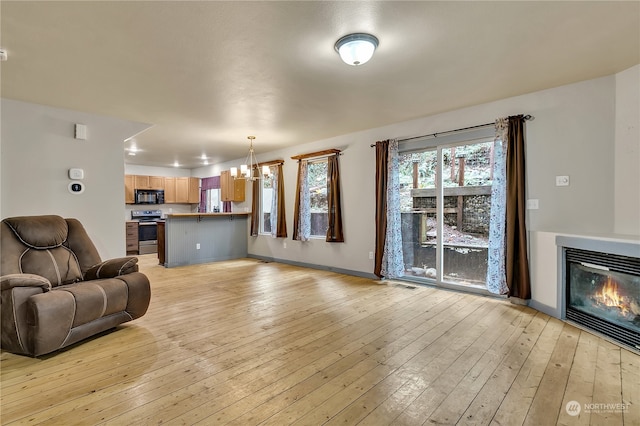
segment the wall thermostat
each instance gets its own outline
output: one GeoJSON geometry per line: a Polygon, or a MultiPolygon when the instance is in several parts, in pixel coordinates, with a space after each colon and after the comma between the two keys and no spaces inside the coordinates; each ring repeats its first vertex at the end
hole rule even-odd
{"type": "Polygon", "coordinates": [[[77,181],[73,181],[69,183],[68,188],[69,192],[73,194],[80,194],[84,192],[85,187],[83,182],[77,181]]]}
{"type": "Polygon", "coordinates": [[[83,169],[77,168],[70,168],[68,172],[70,180],[71,179],[78,180],[82,180],[84,177],[84,173],[83,169]]]}

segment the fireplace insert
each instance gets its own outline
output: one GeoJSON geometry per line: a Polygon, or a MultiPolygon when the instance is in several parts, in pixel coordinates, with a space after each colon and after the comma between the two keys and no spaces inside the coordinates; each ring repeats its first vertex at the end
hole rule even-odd
{"type": "Polygon", "coordinates": [[[566,303],[565,315],[566,319],[609,337],[636,350],[640,350],[640,258],[569,248],[565,248],[566,275],[565,279],[566,303]]]}

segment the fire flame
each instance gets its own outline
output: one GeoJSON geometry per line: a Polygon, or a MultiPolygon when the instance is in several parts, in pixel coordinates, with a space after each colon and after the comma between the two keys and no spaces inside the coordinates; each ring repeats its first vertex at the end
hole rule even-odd
{"type": "Polygon", "coordinates": [[[621,296],[619,295],[617,283],[610,278],[612,277],[608,277],[606,283],[602,287],[599,297],[601,302],[607,306],[612,307],[621,307],[623,301],[621,296]]]}
{"type": "Polygon", "coordinates": [[[606,281],[601,288],[592,295],[595,305],[598,305],[614,309],[623,317],[632,320],[638,315],[640,315],[640,307],[637,301],[633,300],[623,294],[620,294],[618,284],[615,280],[608,276],[606,281]]]}

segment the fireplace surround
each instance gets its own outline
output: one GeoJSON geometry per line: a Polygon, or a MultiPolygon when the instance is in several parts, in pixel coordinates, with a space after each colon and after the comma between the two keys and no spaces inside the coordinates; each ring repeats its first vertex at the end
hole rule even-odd
{"type": "Polygon", "coordinates": [[[640,351],[640,244],[636,241],[557,236],[556,243],[559,248],[559,282],[562,283],[558,296],[561,303],[561,318],[576,325],[608,338],[635,351],[640,351]]]}

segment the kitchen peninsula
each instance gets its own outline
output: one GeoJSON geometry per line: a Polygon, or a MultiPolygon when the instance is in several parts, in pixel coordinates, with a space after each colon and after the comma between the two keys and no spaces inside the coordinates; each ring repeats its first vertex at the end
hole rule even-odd
{"type": "Polygon", "coordinates": [[[158,225],[158,241],[159,263],[167,267],[171,267],[247,257],[248,221],[249,213],[234,213],[185,213],[167,214],[165,222],[158,225]]]}

